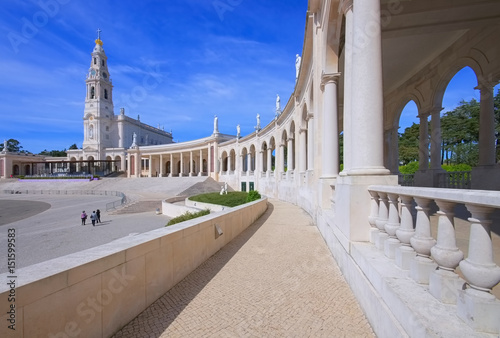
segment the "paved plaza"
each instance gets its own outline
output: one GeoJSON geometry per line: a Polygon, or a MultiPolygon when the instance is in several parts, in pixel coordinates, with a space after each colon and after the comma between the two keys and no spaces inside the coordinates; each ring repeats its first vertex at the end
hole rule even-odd
{"type": "Polygon", "coordinates": [[[113,337],[310,337],[373,337],[374,333],[312,220],[302,209],[288,203],[272,200],[266,213],[245,231],[170,290],[120,331],[113,337]]]}

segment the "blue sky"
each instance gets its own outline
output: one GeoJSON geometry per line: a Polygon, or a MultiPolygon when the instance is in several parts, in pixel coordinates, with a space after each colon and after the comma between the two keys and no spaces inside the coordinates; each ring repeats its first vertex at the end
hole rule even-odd
{"type": "MultiPolygon", "coordinates": [[[[90,64],[90,55],[97,35],[96,30],[100,28],[112,80],[115,115],[125,106],[126,114],[135,118],[140,115],[143,122],[173,131],[175,141],[186,141],[208,136],[212,133],[214,115],[219,116],[219,130],[223,133],[236,134],[236,124],[240,125],[243,136],[253,131],[258,113],[264,126],[274,118],[276,93],[281,96],[281,106],[285,105],[294,89],[295,79],[295,55],[302,53],[307,5],[307,0],[270,1],[258,0],[209,0],[129,1],[29,0],[25,1],[7,1],[0,9],[0,52],[3,59],[0,63],[2,100],[0,100],[0,139],[18,139],[25,150],[37,153],[43,150],[61,150],[75,143],[81,148],[83,137],[83,115],[85,92],[85,77],[90,64]]],[[[478,96],[464,77],[445,98],[445,107],[453,108],[460,100],[478,96]]],[[[403,128],[417,121],[409,106],[404,113],[400,124],[403,128]]]]}

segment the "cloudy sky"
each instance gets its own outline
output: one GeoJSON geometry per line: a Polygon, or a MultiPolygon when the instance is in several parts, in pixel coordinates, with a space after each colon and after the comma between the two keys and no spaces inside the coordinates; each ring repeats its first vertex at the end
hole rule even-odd
{"type": "MultiPolygon", "coordinates": [[[[236,125],[240,123],[243,136],[252,132],[258,113],[264,126],[274,118],[276,93],[281,95],[281,106],[285,105],[294,89],[295,77],[295,55],[302,53],[307,5],[307,0],[145,0],[141,1],[123,0],[98,1],[94,0],[27,0],[5,2],[0,9],[0,71],[2,75],[0,83],[0,139],[18,139],[24,149],[36,153],[45,150],[62,150],[75,143],[81,148],[83,137],[83,114],[85,94],[85,77],[89,66],[98,28],[102,30],[101,37],[114,87],[113,96],[116,115],[123,106],[127,115],[135,118],[140,115],[141,121],[173,131],[174,141],[186,141],[208,136],[212,132],[214,115],[219,116],[219,130],[223,133],[236,134],[236,125]]],[[[462,86],[468,81],[466,73],[445,98],[445,107],[452,107],[462,99],[479,98],[470,85],[462,86]]],[[[417,114],[408,109],[401,122],[402,127],[410,125],[417,114]]]]}

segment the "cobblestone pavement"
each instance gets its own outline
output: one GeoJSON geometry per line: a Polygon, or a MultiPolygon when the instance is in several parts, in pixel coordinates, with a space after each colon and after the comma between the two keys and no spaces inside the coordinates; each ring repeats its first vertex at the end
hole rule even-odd
{"type": "Polygon", "coordinates": [[[312,220],[303,210],[288,203],[272,200],[266,213],[243,233],[200,266],[121,330],[113,337],[315,337],[373,337],[374,333],[312,220]]]}

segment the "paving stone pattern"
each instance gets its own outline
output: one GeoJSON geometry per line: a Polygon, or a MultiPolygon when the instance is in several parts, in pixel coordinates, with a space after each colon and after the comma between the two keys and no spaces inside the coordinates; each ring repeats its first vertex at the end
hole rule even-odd
{"type": "Polygon", "coordinates": [[[170,290],[120,331],[113,337],[309,337],[374,337],[374,333],[310,217],[301,209],[288,203],[272,200],[266,213],[245,231],[170,290]]]}

